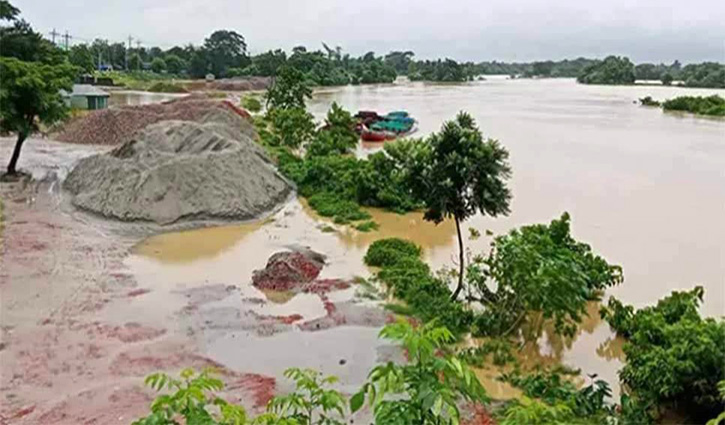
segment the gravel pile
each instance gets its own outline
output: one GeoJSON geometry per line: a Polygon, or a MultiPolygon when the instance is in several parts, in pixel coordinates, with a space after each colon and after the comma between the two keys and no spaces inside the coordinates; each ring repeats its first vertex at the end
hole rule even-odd
{"type": "Polygon", "coordinates": [[[53,135],[54,139],[64,142],[82,144],[111,145],[119,145],[131,140],[136,132],[152,124],[163,121],[172,120],[203,122],[204,117],[211,111],[220,109],[227,110],[248,116],[245,112],[226,101],[214,100],[202,95],[194,95],[163,103],[146,105],[132,106],[94,111],[67,124],[57,133],[53,135]]]}

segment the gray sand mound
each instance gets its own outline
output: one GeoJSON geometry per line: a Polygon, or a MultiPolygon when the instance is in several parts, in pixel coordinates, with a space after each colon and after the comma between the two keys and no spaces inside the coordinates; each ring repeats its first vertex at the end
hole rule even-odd
{"type": "Polygon", "coordinates": [[[151,221],[160,224],[168,224],[187,219],[250,219],[272,209],[287,198],[292,189],[290,183],[279,174],[262,149],[253,140],[253,130],[250,123],[239,115],[225,109],[215,108],[205,116],[202,123],[186,121],[164,121],[151,125],[136,133],[134,137],[109,153],[91,156],[80,161],[64,182],[64,187],[74,195],[72,201],[76,207],[112,218],[128,221],[151,221]]]}

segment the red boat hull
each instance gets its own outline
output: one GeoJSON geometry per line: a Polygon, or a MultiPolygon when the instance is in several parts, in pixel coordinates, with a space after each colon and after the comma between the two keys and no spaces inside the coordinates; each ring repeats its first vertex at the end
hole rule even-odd
{"type": "Polygon", "coordinates": [[[363,141],[374,142],[382,142],[388,139],[388,137],[385,133],[381,132],[377,132],[368,130],[366,130],[361,133],[361,137],[363,141]]]}

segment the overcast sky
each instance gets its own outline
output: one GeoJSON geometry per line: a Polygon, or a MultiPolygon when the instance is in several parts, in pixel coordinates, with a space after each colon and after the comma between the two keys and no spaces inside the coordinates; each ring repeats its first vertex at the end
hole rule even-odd
{"type": "Polygon", "coordinates": [[[278,46],[287,49],[301,44],[317,49],[322,41],[356,55],[372,50],[383,53],[393,50],[413,50],[418,58],[451,57],[458,60],[489,60],[524,61],[581,57],[600,57],[610,54],[627,55],[635,61],[691,62],[708,60],[725,62],[725,0],[523,0],[154,0],[11,0],[38,31],[48,32],[53,28],[84,39],[100,37],[115,41],[125,40],[130,35],[141,40],[145,46],[158,45],[167,48],[176,44],[199,43],[215,29],[231,29],[243,34],[253,54],[278,46]]]}

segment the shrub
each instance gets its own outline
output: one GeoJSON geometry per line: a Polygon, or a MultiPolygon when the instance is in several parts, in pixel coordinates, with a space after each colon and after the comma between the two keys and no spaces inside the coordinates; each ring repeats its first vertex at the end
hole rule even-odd
{"type": "Polygon", "coordinates": [[[607,307],[603,308],[601,314],[618,333],[626,338],[624,349],[627,361],[620,373],[620,380],[629,389],[636,404],[646,409],[654,420],[666,409],[675,408],[692,415],[694,420],[702,420],[712,417],[725,407],[723,401],[718,398],[717,383],[725,378],[725,321],[701,318],[698,309],[704,293],[700,286],[691,291],[681,292],[676,291],[653,306],[637,310],[614,299],[610,300],[607,307]]]}
{"type": "Polygon", "coordinates": [[[696,96],[682,96],[670,99],[662,103],[663,109],[666,111],[681,111],[690,112],[695,114],[715,116],[725,116],[725,98],[716,95],[706,97],[696,96]]]}
{"type": "Polygon", "coordinates": [[[662,104],[660,102],[655,100],[650,96],[645,96],[647,97],[641,98],[639,100],[641,105],[644,106],[649,106],[658,107],[662,104]]]}
{"type": "Polygon", "coordinates": [[[241,104],[243,108],[253,113],[259,113],[262,109],[262,105],[259,99],[255,97],[251,96],[245,96],[242,100],[241,104]]]}
{"type": "Polygon", "coordinates": [[[421,248],[413,243],[409,241],[396,238],[389,238],[375,241],[370,246],[363,260],[367,265],[381,267],[394,265],[404,257],[418,259],[421,254],[421,248]]]}

